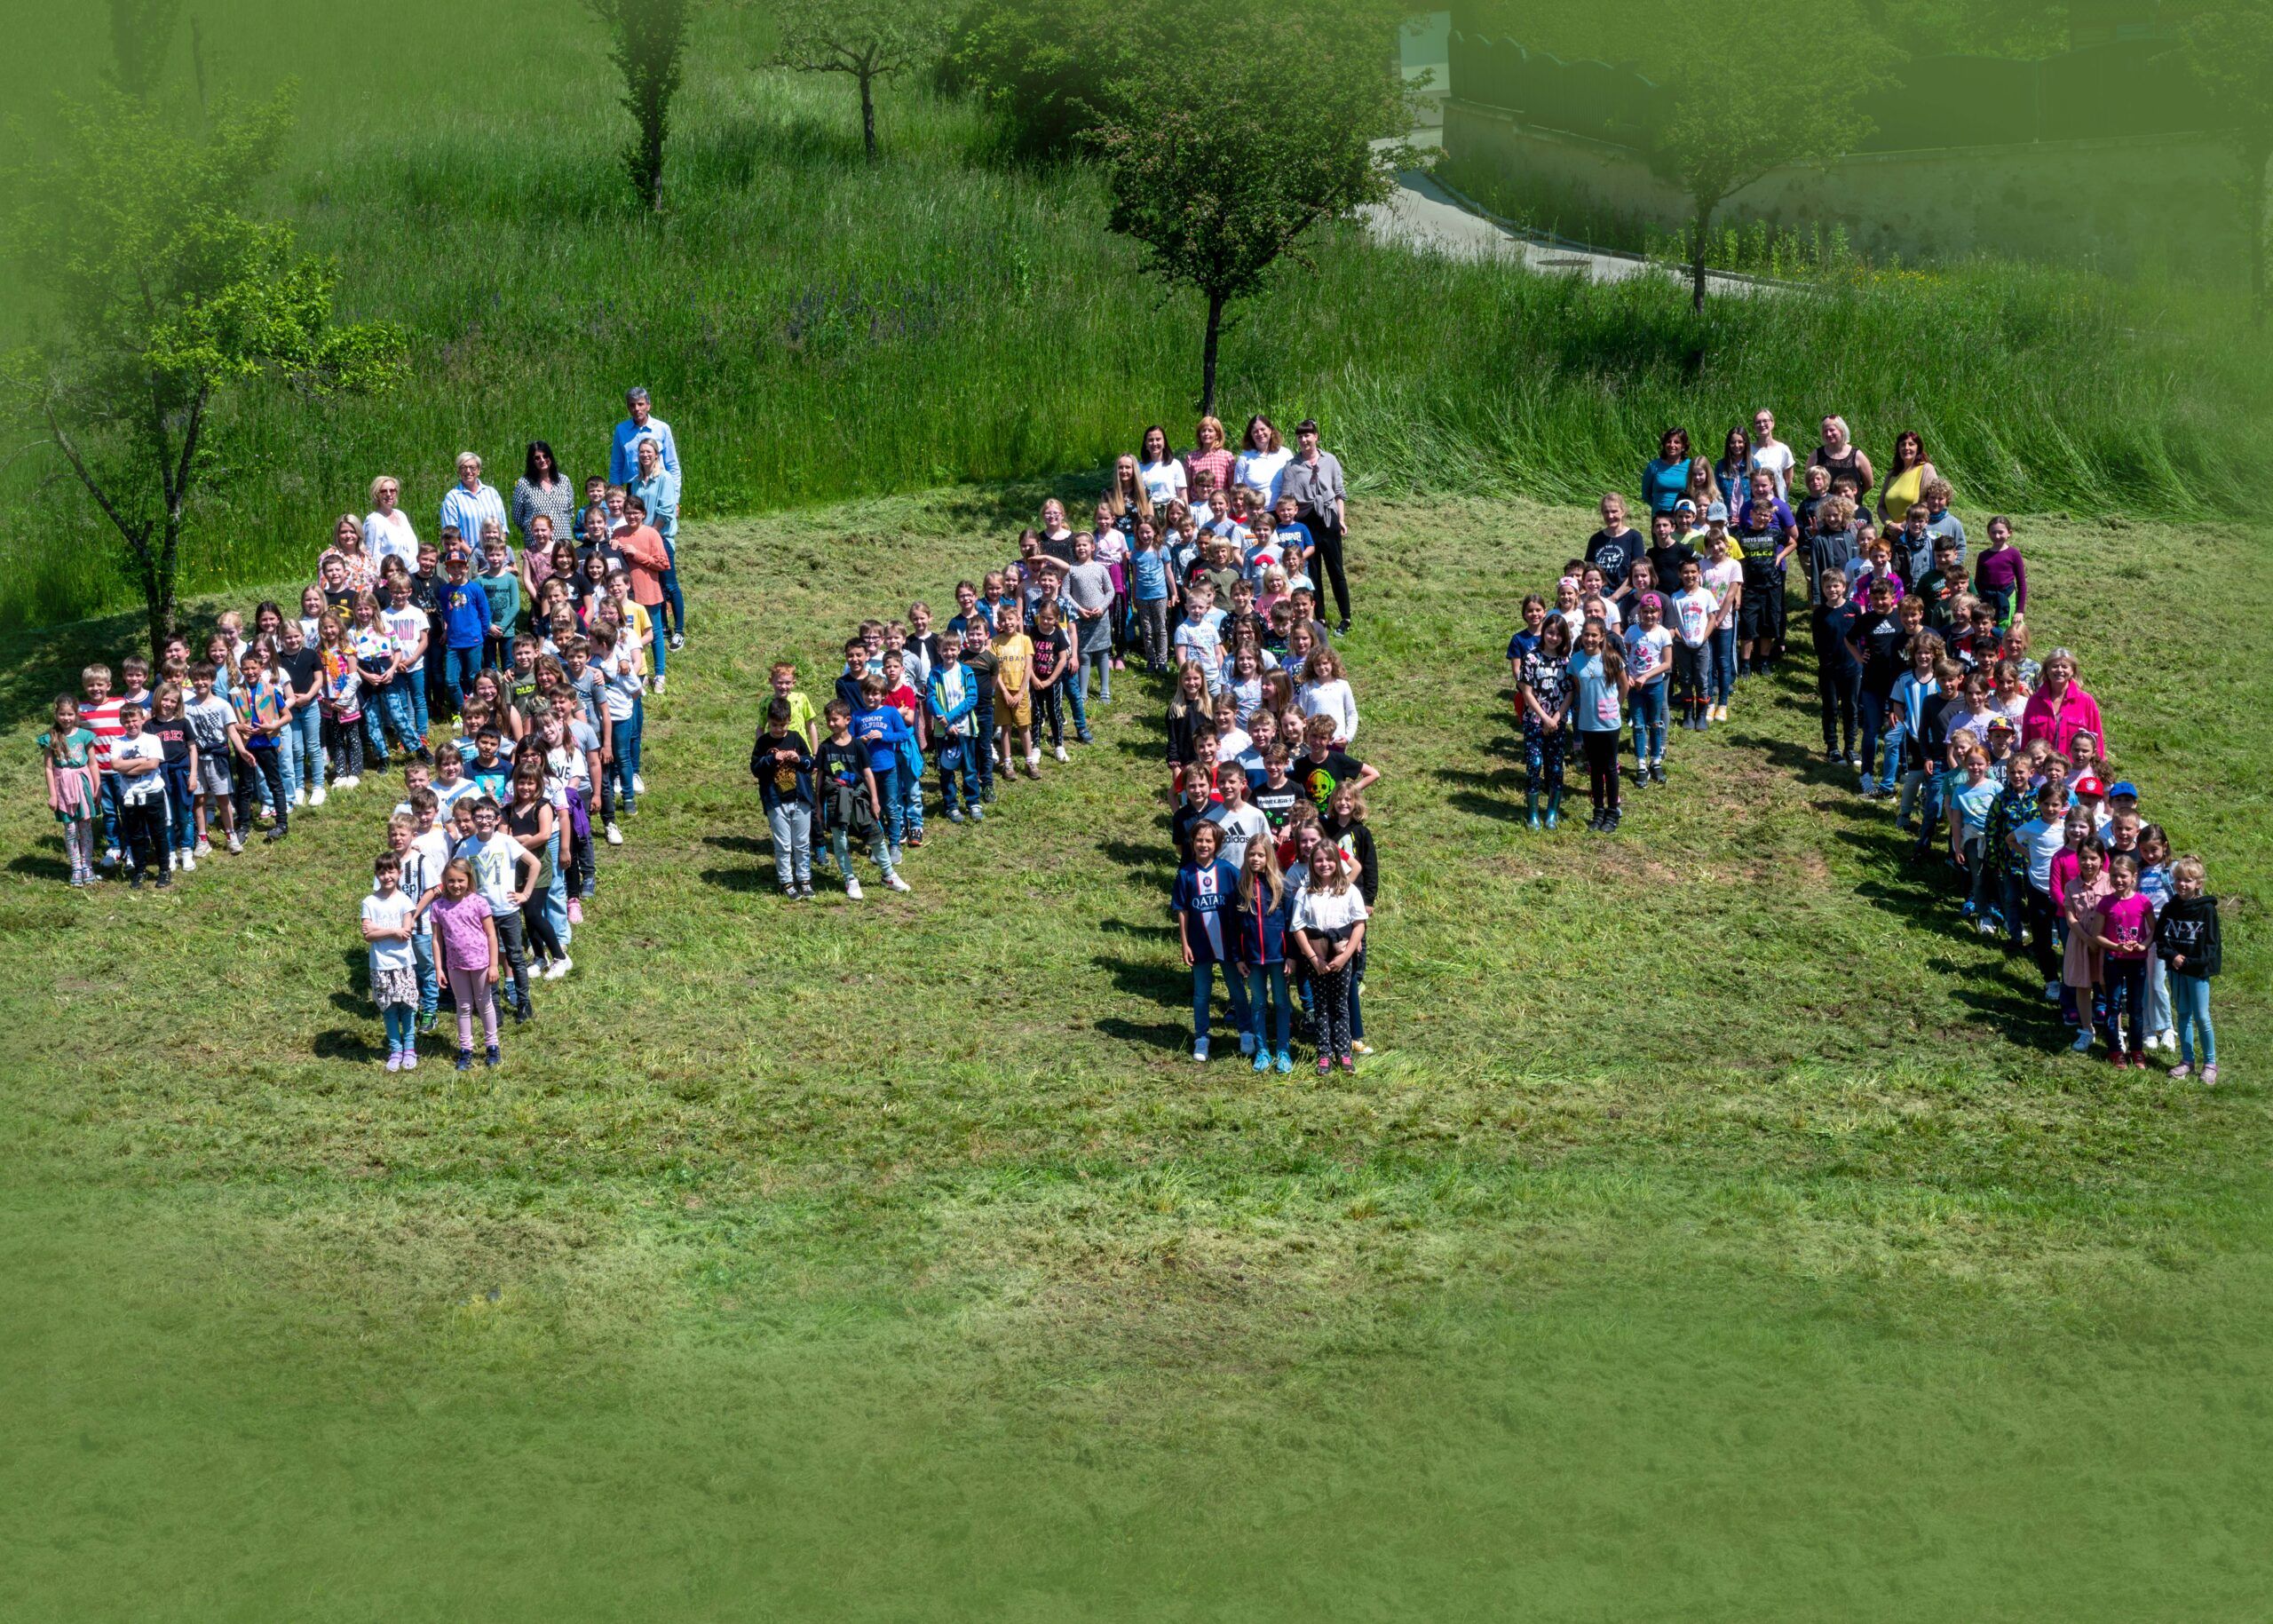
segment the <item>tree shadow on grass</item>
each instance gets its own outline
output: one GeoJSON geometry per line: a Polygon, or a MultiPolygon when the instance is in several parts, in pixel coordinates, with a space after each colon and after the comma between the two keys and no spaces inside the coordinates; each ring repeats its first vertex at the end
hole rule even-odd
{"type": "Polygon", "coordinates": [[[772,893],[779,890],[775,872],[772,867],[753,865],[736,868],[707,868],[700,871],[698,877],[704,884],[738,893],[753,894],[772,893]]]}
{"type": "Polygon", "coordinates": [[[1855,770],[1841,764],[1833,764],[1819,752],[1784,739],[1748,733],[1724,733],[1724,742],[1759,754],[1767,764],[1790,772],[1810,786],[1851,788],[1857,782],[1855,770]]]}

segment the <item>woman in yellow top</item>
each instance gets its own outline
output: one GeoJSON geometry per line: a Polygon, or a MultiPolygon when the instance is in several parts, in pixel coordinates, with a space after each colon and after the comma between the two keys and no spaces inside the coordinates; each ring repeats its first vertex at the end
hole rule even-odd
{"type": "Polygon", "coordinates": [[[1921,437],[1913,430],[1905,430],[1897,436],[1892,469],[1880,495],[1879,516],[1884,524],[1900,526],[1909,508],[1922,500],[1923,488],[1937,477],[1934,465],[1924,456],[1921,437]]]}

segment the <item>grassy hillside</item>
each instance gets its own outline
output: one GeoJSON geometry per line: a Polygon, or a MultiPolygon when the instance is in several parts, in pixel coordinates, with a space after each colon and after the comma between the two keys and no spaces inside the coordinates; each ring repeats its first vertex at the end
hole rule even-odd
{"type": "MultiPolygon", "coordinates": [[[[1367,503],[1351,646],[1385,885],[1366,1010],[1379,1058],[1330,1086],[1184,1058],[1185,983],[1167,929],[1157,700],[1127,682],[1090,749],[913,858],[914,895],[781,905],[743,760],[765,663],[791,651],[818,691],[841,628],[995,558],[1039,489],[954,489],[689,530],[696,637],[648,725],[649,796],[561,983],[496,1073],[381,1073],[350,920],[380,812],[371,788],[305,819],[285,847],[205,867],[170,897],[67,891],[14,720],[1,879],[0,1267],[16,1285],[0,1307],[0,1552],[27,1617],[269,1616],[299,1596],[334,1616],[1327,1617],[2245,1616],[2266,1541],[2264,1212],[2268,728],[2253,687],[2272,605],[2261,537],[2219,528],[2029,523],[2041,631],[2078,646],[2124,765],[2229,902],[2217,1092],[2071,1058],[2027,976],[1962,932],[1876,811],[1814,764],[1808,676],[1743,693],[1733,725],[1675,741],[1672,788],[1636,796],[1620,837],[1523,831],[1500,654],[1518,592],[1564,558],[1587,515],[1506,502],[1367,503]],[[2170,641],[2172,598],[2190,605],[2205,663],[2170,641]]],[[[0,646],[0,699],[16,719],[82,659],[132,635],[125,619],[0,646]]]]}
{"type": "MultiPolygon", "coordinates": [[[[197,7],[209,93],[261,94],[287,74],[302,80],[302,124],[270,202],[342,266],[344,313],[399,321],[412,335],[412,382],[388,398],[320,409],[285,395],[246,399],[222,423],[190,574],[200,586],[288,574],[384,469],[404,479],[406,507],[428,523],[459,448],[478,448],[509,485],[528,437],[548,437],[577,471],[597,466],[624,384],[644,380],[683,438],[692,511],[711,515],[1102,465],[1153,419],[1188,439],[1197,377],[1199,309],[1136,278],[1133,252],[1105,231],[1105,200],[1085,171],[1028,173],[985,162],[987,135],[967,109],[894,85],[883,108],[887,162],[864,165],[848,86],[755,71],[763,16],[733,7],[711,12],[688,64],[660,220],[628,209],[614,154],[628,127],[590,20],[550,0],[355,0],[322,7],[233,0],[197,7]]],[[[1835,408],[1881,458],[1899,426],[1919,427],[1968,507],[2201,515],[2238,508],[2264,448],[2261,347],[2183,296],[2032,271],[1865,276],[1807,299],[1729,301],[1699,321],[1669,284],[1598,289],[1498,268],[1445,265],[1342,232],[1244,313],[1226,341],[1224,410],[1314,416],[1370,488],[1578,499],[1635,480],[1642,455],[1677,420],[1709,441],[1765,403],[1795,428],[1835,408]]],[[[0,462],[0,624],[49,624],[122,602],[107,538],[91,508],[40,455],[0,462]]],[[[60,87],[83,86],[102,58],[101,12],[12,3],[0,15],[60,87]]],[[[20,337],[32,302],[0,298],[0,341],[20,337]]],[[[177,95],[194,103],[186,32],[177,48],[177,95]]]]}

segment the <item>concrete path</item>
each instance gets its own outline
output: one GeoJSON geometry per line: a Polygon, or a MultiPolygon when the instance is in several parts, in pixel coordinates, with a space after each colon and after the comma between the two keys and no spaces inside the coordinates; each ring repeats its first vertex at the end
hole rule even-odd
{"type": "MultiPolygon", "coordinates": [[[[1582,274],[1598,284],[1643,275],[1675,278],[1686,283],[1685,274],[1638,257],[1574,245],[1493,218],[1420,169],[1399,170],[1397,188],[1387,201],[1360,211],[1371,229],[1384,241],[1402,243],[1416,250],[1461,258],[1509,257],[1539,272],[1582,274]]],[[[1775,285],[1755,279],[1708,273],[1708,290],[1714,294],[1750,294],[1775,285]]],[[[1433,145],[1434,131],[1416,131],[1415,146],[1433,145]]]]}

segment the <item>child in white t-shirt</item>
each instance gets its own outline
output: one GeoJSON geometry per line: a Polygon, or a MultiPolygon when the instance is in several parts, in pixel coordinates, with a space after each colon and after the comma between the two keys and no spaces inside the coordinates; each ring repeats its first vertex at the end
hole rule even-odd
{"type": "Polygon", "coordinates": [[[1701,732],[1708,724],[1713,654],[1712,638],[1719,622],[1719,599],[1702,584],[1702,566],[1691,558],[1681,566],[1682,590],[1674,595],[1673,680],[1679,726],[1701,732]]]}
{"type": "Polygon", "coordinates": [[[419,987],[412,944],[418,902],[400,884],[402,859],[392,850],[378,856],[374,866],[376,890],[361,900],[360,931],[369,949],[369,974],[373,997],[382,1014],[388,1050],[385,1069],[392,1072],[416,1068],[414,1018],[419,1000],[419,987]]]}

